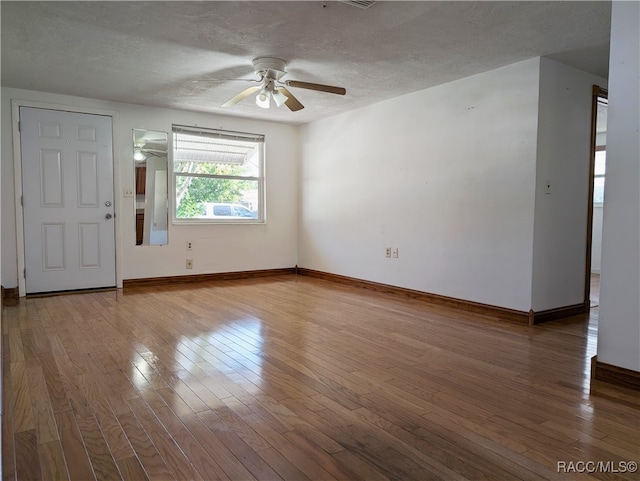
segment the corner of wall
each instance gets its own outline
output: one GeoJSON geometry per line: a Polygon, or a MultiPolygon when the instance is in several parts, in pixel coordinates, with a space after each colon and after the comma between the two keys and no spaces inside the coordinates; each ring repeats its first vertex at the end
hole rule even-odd
{"type": "Polygon", "coordinates": [[[602,266],[597,355],[600,362],[635,371],[640,373],[640,305],[637,298],[640,287],[640,189],[638,181],[640,177],[640,146],[638,142],[638,130],[640,126],[640,82],[638,78],[640,51],[640,2],[614,1],[612,5],[607,150],[608,156],[605,199],[603,211],[602,266]]]}
{"type": "Polygon", "coordinates": [[[540,58],[539,101],[535,185],[535,200],[531,304],[534,312],[577,305],[584,302],[586,259],[591,129],[591,104],[593,84],[604,84],[607,80],[547,58],[540,58]]]}

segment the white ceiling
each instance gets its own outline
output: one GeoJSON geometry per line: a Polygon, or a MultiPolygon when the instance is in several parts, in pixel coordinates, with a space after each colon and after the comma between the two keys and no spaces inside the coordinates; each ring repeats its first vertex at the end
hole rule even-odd
{"type": "Polygon", "coordinates": [[[494,2],[382,1],[365,10],[334,1],[255,1],[199,2],[175,1],[19,2],[1,1],[2,86],[6,86],[108,100],[208,112],[300,124],[533,57],[544,55],[607,78],[611,2],[537,1],[494,2]],[[285,108],[260,109],[250,97],[230,109],[219,106],[252,83],[237,81],[210,83],[197,80],[209,78],[256,78],[250,61],[256,56],[275,56],[289,61],[287,78],[346,87],[346,96],[289,88],[307,108],[295,113],[285,108]]]}

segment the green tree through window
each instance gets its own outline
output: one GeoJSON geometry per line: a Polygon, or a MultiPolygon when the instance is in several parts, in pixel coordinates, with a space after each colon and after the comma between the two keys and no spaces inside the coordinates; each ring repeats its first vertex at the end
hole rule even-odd
{"type": "MultiPolygon", "coordinates": [[[[181,218],[193,218],[203,215],[202,204],[213,201],[232,203],[241,203],[245,191],[251,189],[252,181],[188,176],[178,176],[176,180],[176,217],[181,218]]],[[[187,173],[221,175],[221,170],[217,164],[191,163],[193,167],[187,173]]],[[[228,174],[242,175],[242,167],[234,166],[228,174]]]]}

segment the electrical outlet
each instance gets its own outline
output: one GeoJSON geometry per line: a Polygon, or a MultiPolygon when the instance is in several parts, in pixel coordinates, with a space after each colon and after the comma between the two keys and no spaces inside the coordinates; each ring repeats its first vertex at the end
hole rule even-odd
{"type": "Polygon", "coordinates": [[[123,197],[127,198],[131,198],[134,196],[133,189],[129,188],[125,188],[124,190],[123,188],[123,197]]]}
{"type": "Polygon", "coordinates": [[[191,259],[187,259],[186,262],[186,269],[192,269],[193,267],[193,260],[191,259]]]}
{"type": "Polygon", "coordinates": [[[398,248],[396,247],[392,247],[392,257],[394,258],[398,258],[398,248]]]}
{"type": "Polygon", "coordinates": [[[186,245],[186,249],[190,251],[192,250],[192,243],[191,241],[187,241],[186,245]]]}
{"type": "Polygon", "coordinates": [[[390,258],[391,258],[392,251],[391,247],[386,247],[385,250],[385,257],[390,258]]]}

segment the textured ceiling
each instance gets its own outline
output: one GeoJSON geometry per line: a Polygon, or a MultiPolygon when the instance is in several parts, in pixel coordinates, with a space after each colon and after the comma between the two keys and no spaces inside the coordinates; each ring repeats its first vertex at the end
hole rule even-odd
{"type": "Polygon", "coordinates": [[[611,2],[536,1],[530,2],[384,1],[364,10],[335,1],[177,2],[108,1],[104,2],[1,2],[2,86],[14,87],[139,104],[218,113],[299,124],[537,56],[546,56],[607,78],[611,2]],[[250,97],[230,109],[220,105],[251,84],[242,81],[202,82],[206,78],[255,78],[251,63],[253,57],[269,55],[289,61],[286,78],[346,87],[347,96],[290,88],[306,108],[296,113],[283,108],[260,109],[250,97]]]}

